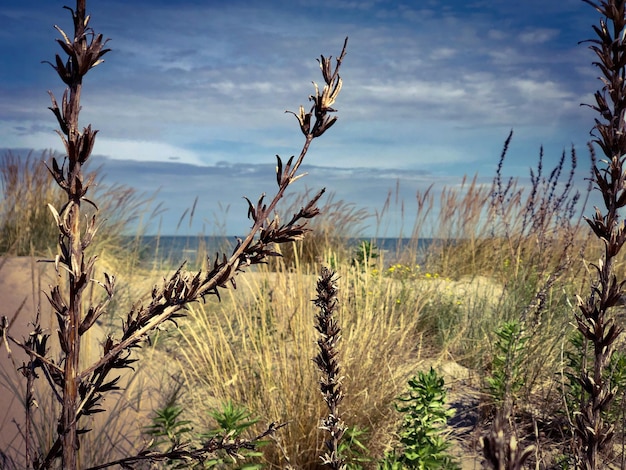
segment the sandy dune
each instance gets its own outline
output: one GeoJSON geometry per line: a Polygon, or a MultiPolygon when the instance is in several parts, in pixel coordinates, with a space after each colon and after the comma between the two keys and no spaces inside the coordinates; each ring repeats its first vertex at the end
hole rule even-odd
{"type": "MultiPolygon", "coordinates": [[[[83,450],[87,451],[85,460],[109,459],[127,453],[129,448],[142,444],[141,427],[148,424],[150,412],[158,405],[156,401],[161,393],[148,393],[160,387],[162,378],[153,371],[148,375],[139,369],[137,375],[129,371],[122,374],[122,383],[129,386],[125,392],[105,399],[104,406],[108,412],[96,415],[97,419],[89,418],[80,424],[95,430],[83,439],[83,450]]],[[[55,322],[51,308],[44,294],[52,283],[56,283],[54,265],[49,263],[37,263],[33,258],[0,258],[0,315],[6,316],[11,323],[10,334],[18,340],[23,341],[33,329],[32,323],[39,308],[42,327],[50,334],[51,357],[58,358],[58,345],[55,322]]],[[[10,356],[4,343],[0,348],[0,450],[12,457],[19,468],[24,465],[24,440],[21,435],[25,420],[23,401],[25,385],[25,380],[16,369],[28,360],[26,354],[10,342],[10,356]]],[[[41,373],[36,388],[37,407],[34,416],[38,438],[45,442],[50,440],[56,426],[55,416],[58,406],[51,397],[50,387],[41,373]]],[[[96,324],[85,336],[83,342],[84,364],[91,363],[98,357],[101,350],[100,343],[105,336],[103,329],[96,324]]]]}

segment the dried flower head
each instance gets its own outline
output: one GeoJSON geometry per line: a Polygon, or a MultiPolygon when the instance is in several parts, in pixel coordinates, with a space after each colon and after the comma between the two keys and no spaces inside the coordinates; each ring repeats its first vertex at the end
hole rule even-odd
{"type": "Polygon", "coordinates": [[[321,92],[317,83],[313,82],[315,90],[315,94],[309,96],[309,100],[314,102],[309,112],[305,112],[304,106],[300,106],[298,113],[287,111],[295,116],[298,120],[302,133],[309,139],[315,138],[320,136],[336,122],[337,118],[328,114],[336,111],[332,106],[335,102],[342,88],[342,80],[338,73],[342,62],[346,52],[348,38],[346,38],[344,44],[341,54],[337,59],[335,68],[333,69],[331,63],[332,55],[327,58],[322,55],[318,60],[322,73],[325,84],[321,92]],[[312,130],[311,127],[312,116],[315,116],[315,120],[312,130]]]}

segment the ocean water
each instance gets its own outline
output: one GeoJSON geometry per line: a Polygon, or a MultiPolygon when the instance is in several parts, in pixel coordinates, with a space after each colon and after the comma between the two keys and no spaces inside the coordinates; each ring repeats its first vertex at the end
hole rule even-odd
{"type": "MultiPolygon", "coordinates": [[[[211,236],[144,236],[140,241],[140,252],[143,260],[149,262],[155,261],[179,264],[186,260],[193,263],[198,260],[199,254],[206,253],[213,257],[216,253],[230,255],[237,244],[237,237],[211,236]]],[[[415,242],[408,238],[379,238],[375,239],[363,238],[347,238],[344,243],[351,250],[356,251],[361,242],[366,241],[374,244],[380,253],[384,253],[386,262],[393,262],[397,255],[410,248],[417,252],[416,263],[436,241],[432,239],[419,239],[416,247],[410,245],[415,242]]]]}

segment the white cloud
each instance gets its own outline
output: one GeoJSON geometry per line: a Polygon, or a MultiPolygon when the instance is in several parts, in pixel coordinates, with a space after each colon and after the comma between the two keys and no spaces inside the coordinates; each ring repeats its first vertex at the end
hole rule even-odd
{"type": "Polygon", "coordinates": [[[541,28],[534,29],[528,30],[520,34],[519,39],[524,44],[542,44],[551,40],[555,38],[559,33],[559,31],[555,29],[541,28]]]}
{"type": "Polygon", "coordinates": [[[550,80],[541,81],[528,79],[518,78],[511,80],[511,85],[522,93],[525,99],[532,101],[545,101],[560,102],[571,101],[573,97],[572,93],[564,89],[562,85],[550,80]]]}
{"type": "Polygon", "coordinates": [[[208,85],[211,88],[216,89],[219,93],[230,96],[234,98],[238,96],[240,97],[249,94],[253,95],[258,94],[268,94],[277,88],[277,83],[258,81],[252,81],[245,83],[235,82],[231,80],[223,80],[225,81],[215,82],[208,85]]]}
{"type": "Polygon", "coordinates": [[[488,38],[492,40],[499,41],[505,40],[508,36],[504,31],[495,29],[490,29],[488,32],[488,38]]]}
{"type": "Polygon", "coordinates": [[[368,95],[372,96],[381,101],[413,103],[413,104],[426,103],[444,103],[459,99],[465,95],[465,91],[454,84],[448,83],[430,82],[417,80],[415,81],[395,81],[390,83],[382,84],[365,85],[363,89],[368,95]]]}
{"type": "Polygon", "coordinates": [[[442,60],[449,59],[458,55],[458,49],[450,47],[441,47],[435,49],[431,52],[430,57],[433,60],[442,60]]]}
{"type": "Polygon", "coordinates": [[[64,147],[59,137],[54,131],[54,123],[52,116],[49,122],[41,121],[2,121],[0,128],[0,140],[2,147],[13,148],[19,148],[48,149],[60,150],[64,147]]]}
{"type": "Polygon", "coordinates": [[[94,154],[106,155],[106,156],[116,160],[132,160],[145,162],[149,161],[156,162],[172,162],[172,161],[194,165],[205,165],[195,152],[163,142],[114,139],[98,138],[94,150],[94,154]]]}

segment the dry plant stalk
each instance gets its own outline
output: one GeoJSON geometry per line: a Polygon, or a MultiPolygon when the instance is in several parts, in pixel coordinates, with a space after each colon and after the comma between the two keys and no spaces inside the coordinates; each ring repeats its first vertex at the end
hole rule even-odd
{"type": "MultiPolygon", "coordinates": [[[[517,320],[530,341],[525,347],[528,354],[544,346],[542,331],[551,293],[557,282],[568,273],[575,259],[573,252],[577,247],[576,242],[581,241],[584,248],[586,241],[579,235],[589,192],[581,199],[581,193],[575,190],[574,180],[578,159],[573,147],[568,156],[564,150],[557,164],[552,170],[544,168],[544,152],[541,146],[536,168],[530,168],[530,190],[526,193],[515,178],[504,179],[502,170],[513,136],[512,130],[505,141],[490,192],[490,206],[486,219],[491,226],[490,243],[496,242],[499,253],[505,254],[508,260],[516,260],[510,273],[502,273],[506,283],[519,283],[533,287],[533,295],[524,303],[517,320]],[[528,270],[523,269],[523,264],[532,268],[528,270]],[[528,278],[536,276],[537,281],[528,278]],[[569,172],[565,164],[569,162],[569,172]]],[[[515,417],[516,407],[509,380],[504,389],[504,399],[498,406],[494,420],[488,434],[481,438],[485,467],[500,470],[521,469],[537,447],[524,445],[515,437],[515,417]]],[[[536,372],[526,372],[527,385],[537,380],[540,367],[536,372]]],[[[493,257],[493,251],[486,251],[493,257]]]]}
{"type": "Polygon", "coordinates": [[[533,445],[521,449],[515,436],[509,432],[505,431],[506,427],[505,423],[507,419],[502,412],[498,412],[493,422],[491,432],[480,439],[485,459],[483,463],[483,468],[490,468],[494,470],[522,470],[527,459],[531,456],[535,449],[533,445]]]}
{"type": "Polygon", "coordinates": [[[624,292],[625,281],[619,281],[614,270],[614,263],[626,240],[626,225],[624,220],[620,220],[619,210],[626,205],[626,175],[623,170],[626,151],[626,84],[624,80],[626,73],[626,44],[624,32],[626,25],[625,0],[609,0],[596,3],[589,0],[583,0],[604,16],[599,26],[592,26],[598,38],[585,41],[591,43],[590,49],[596,53],[598,60],[592,63],[600,69],[603,88],[595,93],[596,105],[588,105],[600,115],[595,122],[592,142],[598,145],[606,158],[600,167],[595,157],[593,144],[589,144],[593,165],[593,183],[603,196],[604,208],[596,208],[594,216],[587,220],[596,237],[603,241],[604,249],[603,257],[594,266],[597,276],[586,299],[579,298],[578,306],[580,311],[576,316],[577,327],[585,339],[593,345],[593,362],[591,371],[584,365],[579,379],[584,392],[580,410],[576,415],[575,428],[577,437],[578,465],[585,470],[594,470],[602,466],[601,457],[602,450],[610,449],[614,429],[604,421],[603,414],[608,408],[614,396],[615,391],[604,373],[609,364],[616,341],[624,329],[615,323],[611,309],[619,304],[624,292]]]}
{"type": "Polygon", "coordinates": [[[321,422],[320,429],[327,431],[329,436],[325,442],[326,452],[321,458],[323,464],[334,470],[344,469],[345,465],[342,458],[339,454],[338,447],[346,428],[340,417],[338,408],[343,398],[342,379],[337,358],[338,354],[337,344],[341,338],[341,329],[335,316],[337,305],[337,289],[335,273],[331,270],[323,266],[317,285],[317,297],[313,303],[320,309],[316,317],[316,330],[321,334],[317,341],[319,352],[314,361],[322,373],[319,383],[323,398],[328,407],[329,413],[321,422]]]}
{"type": "MultiPolygon", "coordinates": [[[[301,107],[297,116],[305,141],[298,158],[291,157],[286,164],[277,156],[277,192],[268,204],[262,195],[256,204],[249,203],[248,216],[254,223],[245,239],[240,240],[230,256],[217,256],[206,271],[191,273],[184,270],[184,264],[160,286],[153,287],[148,305],[136,304],[127,315],[122,327],[122,338],[107,337],[103,345],[102,357],[80,371],[81,339],[106,310],[108,303],[115,292],[115,276],[104,272],[104,281],[93,280],[96,257],[87,255],[87,251],[100,225],[95,213],[86,223],[82,223],[81,208],[83,202],[98,207],[86,197],[95,176],[83,179],[83,168],[92,151],[97,131],[88,126],[80,130],[79,125],[80,102],[83,78],[109,52],[102,34],[96,34],[89,26],[90,17],[86,13],[86,0],[77,0],[75,10],[65,6],[72,14],[74,29],[73,38],[56,26],[62,38],[57,41],[68,58],[64,61],[58,54],[51,65],[67,86],[60,106],[51,92],[52,110],[59,124],[58,133],[65,147],[66,157],[60,165],[55,157],[48,168],[54,179],[67,196],[67,201],[60,209],[49,205],[59,231],[59,253],[53,261],[58,273],[67,275],[68,293],[59,285],[53,286],[47,296],[56,314],[62,357],[57,361],[47,356],[49,334],[35,335],[30,342],[22,343],[8,334],[6,321],[1,322],[3,336],[26,351],[33,358],[26,367],[27,371],[42,370],[62,408],[58,423],[58,436],[50,448],[39,453],[27,445],[31,452],[27,458],[35,469],[48,469],[60,458],[63,470],[75,470],[78,466],[79,433],[86,432],[79,424],[82,417],[103,411],[102,400],[106,393],[119,388],[119,376],[111,378],[111,372],[131,366],[136,360],[131,357],[131,349],[139,347],[152,331],[164,323],[185,316],[186,305],[213,294],[219,298],[219,288],[235,287],[235,276],[249,266],[267,262],[268,257],[278,256],[273,244],[297,241],[308,231],[306,222],[320,213],[316,205],[324,190],[319,192],[284,224],[273,211],[291,183],[303,176],[298,171],[313,139],[320,136],[336,122],[333,106],[342,85],[339,69],[346,52],[347,38],[333,68],[330,57],[321,56],[320,65],[325,83],[322,92],[315,84],[315,94],[309,98],[314,103],[308,113],[301,107]],[[104,301],[95,305],[87,305],[82,293],[92,282],[100,285],[108,295],[104,301]]],[[[183,446],[162,454],[155,454],[145,449],[137,455],[91,467],[98,468],[118,465],[129,468],[138,462],[181,459],[203,461],[219,448],[235,455],[239,448],[253,446],[257,440],[275,431],[279,427],[272,423],[267,430],[252,440],[212,439],[196,450],[183,446]]]]}
{"type": "MultiPolygon", "coordinates": [[[[530,168],[531,187],[528,193],[518,186],[517,180],[510,178],[505,181],[502,174],[503,164],[513,136],[512,130],[506,139],[491,188],[489,210],[487,220],[491,225],[491,241],[497,241],[496,249],[514,261],[512,273],[502,273],[505,284],[519,283],[533,287],[532,296],[525,300],[516,320],[524,334],[530,341],[523,346],[528,355],[544,346],[542,331],[549,303],[548,298],[554,286],[569,270],[575,258],[571,255],[576,246],[582,222],[582,212],[577,215],[580,193],[573,190],[577,158],[573,148],[570,154],[570,169],[564,181],[560,181],[565,169],[566,153],[562,153],[558,163],[546,176],[544,172],[544,153],[541,147],[536,169],[530,168]],[[521,261],[531,267],[531,271],[523,270],[521,261]],[[528,276],[536,275],[538,281],[534,282],[528,276]]],[[[511,371],[508,363],[505,372],[507,379],[504,387],[502,401],[497,405],[496,414],[488,433],[481,440],[485,467],[500,470],[521,469],[537,447],[526,446],[517,439],[515,422],[516,398],[511,388],[511,371]]],[[[537,381],[539,370],[535,372],[525,372],[526,386],[537,381]]],[[[585,198],[582,205],[584,210],[586,203],[585,198]]],[[[525,369],[529,363],[523,363],[525,369]]],[[[489,252],[493,256],[496,252],[489,252]]]]}

